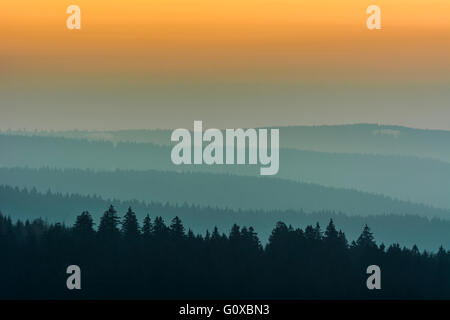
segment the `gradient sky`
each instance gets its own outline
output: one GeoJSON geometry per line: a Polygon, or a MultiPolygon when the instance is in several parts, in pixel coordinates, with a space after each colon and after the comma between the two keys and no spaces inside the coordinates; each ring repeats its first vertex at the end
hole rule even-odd
{"type": "Polygon", "coordinates": [[[450,0],[381,0],[375,1],[353,0],[258,0],[136,0],[118,1],[96,0],[15,0],[0,4],[0,129],[104,129],[192,127],[193,120],[203,120],[211,127],[225,127],[308,124],[334,124],[364,122],[403,125],[421,128],[450,129],[450,0]],[[366,27],[366,8],[373,3],[381,7],[383,30],[369,31],[366,27]],[[67,30],[65,23],[68,16],[65,11],[71,3],[81,6],[82,30],[67,30]]]}

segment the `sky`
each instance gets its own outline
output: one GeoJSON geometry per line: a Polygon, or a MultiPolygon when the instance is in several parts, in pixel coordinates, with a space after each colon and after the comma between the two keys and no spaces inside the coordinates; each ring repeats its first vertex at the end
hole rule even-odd
{"type": "Polygon", "coordinates": [[[450,130],[450,10],[450,0],[340,0],[226,0],[129,0],[125,1],[99,0],[15,0],[2,2],[0,8],[0,129],[139,129],[192,127],[194,120],[203,120],[207,126],[219,128],[360,123],[374,123],[403,125],[411,127],[450,130]],[[366,26],[366,8],[373,3],[381,8],[381,30],[368,30],[366,26]],[[81,30],[66,29],[67,8],[72,3],[81,8],[81,30]]]}

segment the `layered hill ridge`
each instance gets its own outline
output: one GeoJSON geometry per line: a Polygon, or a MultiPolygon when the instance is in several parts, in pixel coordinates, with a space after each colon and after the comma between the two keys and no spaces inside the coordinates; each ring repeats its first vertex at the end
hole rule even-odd
{"type": "MultiPolygon", "coordinates": [[[[432,158],[450,162],[450,150],[447,145],[450,140],[450,131],[440,130],[417,129],[401,126],[360,123],[362,124],[334,125],[300,126],[275,127],[280,129],[280,148],[285,148],[324,152],[374,154],[412,156],[422,158],[432,158]]],[[[4,131],[3,134],[50,137],[62,137],[95,141],[107,141],[115,143],[123,142],[150,143],[161,145],[171,145],[170,138],[172,130],[160,129],[148,130],[85,131],[81,130],[53,131],[4,131]]],[[[186,129],[191,129],[192,123],[187,123],[186,129]]]]}
{"type": "Polygon", "coordinates": [[[106,198],[114,198],[122,200],[135,199],[145,201],[167,202],[173,204],[192,204],[236,209],[281,210],[297,209],[301,208],[308,211],[329,210],[341,211],[351,215],[359,215],[363,216],[381,214],[411,214],[432,217],[450,218],[450,210],[436,208],[419,204],[393,199],[388,197],[351,190],[325,187],[318,185],[271,178],[202,173],[185,173],[154,171],[134,171],[124,170],[95,172],[91,170],[67,169],[63,170],[43,169],[0,168],[0,180],[4,184],[14,186],[31,188],[36,187],[38,191],[43,192],[47,191],[88,195],[96,194],[106,198]]]}
{"type": "Polygon", "coordinates": [[[408,246],[416,244],[425,249],[436,250],[438,245],[449,245],[450,217],[450,151],[447,147],[450,135],[447,131],[420,130],[401,127],[363,124],[359,125],[304,127],[280,127],[280,173],[274,177],[259,177],[259,165],[233,166],[174,166],[170,160],[170,130],[78,131],[50,132],[4,132],[0,134],[0,187],[0,210],[14,218],[29,219],[42,217],[50,221],[72,223],[76,215],[87,209],[97,218],[112,202],[122,213],[131,205],[142,219],[147,212],[170,219],[177,215],[184,219],[187,226],[198,232],[217,226],[226,231],[235,223],[255,227],[263,239],[267,239],[274,224],[280,220],[299,226],[319,222],[324,226],[331,217],[343,227],[351,239],[358,235],[364,223],[368,223],[385,243],[399,242],[408,246]],[[25,187],[32,191],[21,190],[10,186],[25,187]]]}
{"type": "MultiPolygon", "coordinates": [[[[410,201],[436,207],[450,209],[450,198],[447,193],[450,188],[450,163],[438,160],[399,155],[378,155],[320,152],[291,149],[280,149],[280,171],[274,178],[317,184],[330,187],[350,189],[379,194],[405,201],[410,201]]],[[[43,167],[93,169],[98,171],[125,170],[137,170],[141,171],[152,170],[179,172],[223,173],[244,176],[259,176],[259,165],[231,166],[220,165],[216,166],[201,165],[175,166],[170,160],[171,147],[145,143],[114,143],[107,141],[90,141],[78,139],[55,137],[0,135],[0,149],[5,151],[0,154],[0,167],[22,167],[39,168],[43,167]]]]}
{"type": "Polygon", "coordinates": [[[422,249],[436,252],[440,245],[450,247],[450,220],[430,219],[413,215],[398,215],[352,216],[331,211],[306,212],[300,209],[296,210],[236,210],[184,205],[179,206],[155,202],[129,201],[121,201],[114,199],[105,200],[97,196],[85,196],[74,194],[48,193],[41,193],[34,190],[27,190],[0,185],[0,211],[3,215],[11,216],[13,220],[19,219],[23,221],[41,218],[52,223],[62,222],[68,225],[72,225],[77,215],[86,210],[91,213],[97,226],[101,215],[108,209],[109,205],[113,204],[122,217],[130,206],[134,209],[141,223],[145,215],[149,214],[153,220],[157,216],[161,216],[167,223],[176,216],[180,217],[187,228],[192,230],[196,233],[203,233],[217,226],[221,232],[228,233],[234,223],[243,226],[253,226],[264,244],[267,241],[270,233],[277,221],[282,221],[296,228],[318,223],[324,228],[331,218],[344,231],[350,241],[356,240],[365,224],[369,225],[376,236],[376,240],[387,245],[394,243],[410,247],[416,244],[422,249]]]}

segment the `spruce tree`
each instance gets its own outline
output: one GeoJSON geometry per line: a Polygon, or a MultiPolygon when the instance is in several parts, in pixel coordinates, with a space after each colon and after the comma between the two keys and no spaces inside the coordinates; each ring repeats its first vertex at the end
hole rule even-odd
{"type": "Polygon", "coordinates": [[[336,229],[332,219],[330,219],[330,221],[326,229],[325,234],[325,240],[328,242],[336,242],[338,238],[338,232],[336,229]]]}
{"type": "Polygon", "coordinates": [[[153,233],[155,237],[155,238],[160,239],[164,238],[168,236],[168,227],[166,226],[162,217],[159,216],[155,218],[153,225],[153,233]]]}
{"type": "Polygon", "coordinates": [[[100,223],[98,231],[98,235],[101,240],[117,240],[120,236],[120,232],[118,227],[119,223],[119,218],[115,209],[112,204],[107,211],[103,215],[100,220],[100,223]]]}
{"type": "Polygon", "coordinates": [[[362,248],[373,248],[377,247],[377,246],[375,242],[374,237],[370,229],[367,224],[366,224],[361,234],[358,238],[356,242],[356,246],[362,248]]]}
{"type": "Polygon", "coordinates": [[[122,233],[124,237],[125,241],[134,241],[139,238],[140,234],[140,229],[138,221],[136,215],[132,210],[130,206],[127,212],[124,217],[122,225],[122,233]]]}
{"type": "Polygon", "coordinates": [[[77,239],[85,239],[90,238],[95,234],[94,227],[93,229],[94,223],[92,217],[88,211],[83,211],[78,217],[77,215],[76,221],[73,228],[73,232],[74,234],[77,239]]]}
{"type": "Polygon", "coordinates": [[[180,219],[177,216],[171,220],[170,230],[172,235],[175,239],[180,239],[184,237],[185,235],[185,230],[183,225],[180,219]]]}
{"type": "Polygon", "coordinates": [[[151,236],[153,232],[153,226],[149,214],[147,214],[144,219],[143,223],[142,232],[144,238],[149,239],[151,236]]]}

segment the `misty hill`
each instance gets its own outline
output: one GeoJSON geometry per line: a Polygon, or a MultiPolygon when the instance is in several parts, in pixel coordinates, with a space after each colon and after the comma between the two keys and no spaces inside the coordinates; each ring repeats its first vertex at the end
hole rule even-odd
{"type": "Polygon", "coordinates": [[[351,217],[342,213],[322,212],[307,213],[301,210],[282,211],[278,210],[269,211],[220,209],[194,206],[178,206],[164,205],[160,203],[145,203],[137,201],[104,200],[99,197],[90,196],[54,194],[50,193],[41,194],[34,190],[30,191],[0,185],[0,212],[13,218],[21,220],[43,218],[50,222],[64,222],[68,225],[73,225],[75,217],[87,209],[93,216],[98,227],[100,217],[110,204],[114,205],[118,211],[120,216],[124,215],[129,206],[133,208],[141,222],[144,216],[148,213],[153,217],[161,215],[167,222],[175,216],[180,217],[187,228],[191,229],[196,233],[204,233],[207,229],[211,230],[213,226],[217,226],[221,232],[229,233],[233,222],[243,226],[253,226],[261,239],[265,243],[275,223],[280,220],[297,227],[302,227],[319,222],[323,229],[328,223],[330,218],[344,231],[350,241],[356,239],[360,234],[364,224],[369,224],[379,243],[391,244],[396,243],[410,247],[416,244],[422,249],[436,251],[441,244],[445,247],[450,247],[450,220],[431,219],[410,215],[405,216],[397,215],[385,215],[362,217],[351,217]]]}
{"type": "Polygon", "coordinates": [[[450,140],[450,131],[438,130],[429,130],[417,129],[399,126],[392,126],[373,124],[355,124],[353,125],[321,126],[301,126],[285,127],[281,129],[280,135],[283,148],[297,148],[314,151],[334,152],[343,153],[356,153],[373,154],[413,156],[423,158],[433,158],[445,161],[450,162],[450,148],[447,147],[450,140]]]}
{"type": "MultiPolygon", "coordinates": [[[[416,202],[443,208],[450,208],[450,198],[447,193],[450,188],[450,164],[442,161],[405,156],[393,156],[316,152],[291,149],[281,149],[280,154],[280,171],[275,177],[339,188],[346,188],[385,195],[403,200],[416,202]]],[[[170,160],[171,147],[145,143],[119,143],[115,145],[107,141],[89,141],[77,139],[0,135],[0,149],[5,151],[0,154],[0,166],[41,168],[45,166],[55,168],[76,168],[102,170],[113,170],[117,169],[130,170],[157,170],[181,172],[186,170],[198,172],[225,173],[239,175],[259,176],[259,165],[235,166],[174,166],[170,160]]]]}
{"type": "MultiPolygon", "coordinates": [[[[400,126],[369,124],[354,124],[350,125],[295,126],[280,127],[280,147],[324,152],[353,153],[414,156],[422,158],[434,158],[450,162],[450,150],[447,145],[450,140],[450,131],[417,129],[400,126]]],[[[8,131],[7,134],[20,135],[32,135],[52,137],[64,137],[96,141],[152,143],[160,145],[170,145],[170,137],[172,130],[129,130],[107,131],[84,131],[74,130],[72,131],[35,131],[31,132],[21,131],[8,131]]],[[[191,129],[190,124],[186,128],[191,129]]]]}
{"type": "Polygon", "coordinates": [[[344,212],[350,215],[403,214],[411,214],[432,217],[436,216],[450,218],[450,211],[393,199],[388,197],[344,189],[339,189],[281,179],[217,174],[164,172],[158,171],[108,171],[95,172],[91,170],[65,169],[67,170],[43,169],[0,168],[0,181],[4,184],[29,188],[36,187],[38,191],[44,192],[49,190],[53,192],[72,193],[87,195],[97,194],[103,197],[124,200],[135,199],[145,201],[168,202],[172,204],[197,204],[203,206],[216,206],[221,208],[274,210],[303,209],[307,211],[332,210],[344,212]]]}

